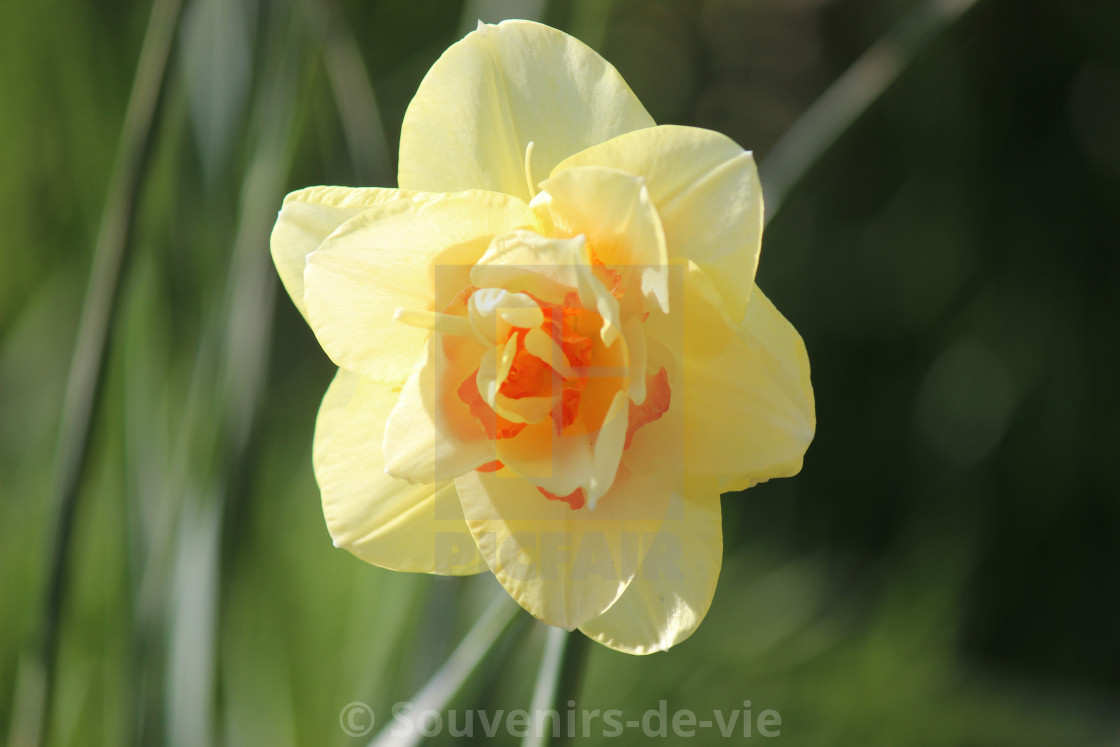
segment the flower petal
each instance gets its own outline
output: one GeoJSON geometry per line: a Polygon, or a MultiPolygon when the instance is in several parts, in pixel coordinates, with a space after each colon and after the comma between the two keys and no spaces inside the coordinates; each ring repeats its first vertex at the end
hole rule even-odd
{"type": "Polygon", "coordinates": [[[469,406],[458,396],[460,386],[478,367],[484,351],[474,339],[436,333],[429,340],[420,359],[404,385],[387,422],[384,443],[384,456],[388,475],[415,483],[429,483],[453,478],[495,459],[494,446],[484,430],[471,415],[469,406]]]}
{"type": "Polygon", "coordinates": [[[324,239],[345,222],[369,207],[405,197],[408,193],[393,189],[319,186],[295,191],[286,196],[271,235],[271,253],[280,278],[297,308],[304,317],[308,317],[304,299],[304,274],[306,257],[320,246],[324,239]]]}
{"type": "Polygon", "coordinates": [[[541,202],[539,198],[532,204],[546,213],[554,229],[567,236],[584,235],[596,258],[607,265],[617,268],[639,265],[640,282],[643,295],[654,297],[663,312],[668,313],[668,259],[665,238],[658,215],[642,179],[619,170],[595,166],[572,167],[558,172],[539,186],[550,198],[541,202]]]}
{"type": "Polygon", "coordinates": [[[563,501],[546,499],[535,486],[506,469],[495,473],[472,472],[455,480],[467,522],[485,560],[501,584],[522,607],[541,620],[571,630],[600,615],[617,600],[637,572],[644,556],[643,537],[657,532],[668,506],[673,481],[658,475],[637,476],[623,471],[593,512],[587,508],[573,509],[563,501]]]}
{"type": "Polygon", "coordinates": [[[629,388],[628,349],[621,338],[608,348],[598,339],[593,339],[589,357],[593,363],[580,371],[583,381],[578,414],[575,420],[558,433],[554,421],[550,419],[530,425],[511,437],[498,439],[495,444],[497,459],[537,486],[556,495],[565,496],[578,489],[584,489],[591,509],[610,487],[625,443],[628,415],[625,405],[629,388]]]}
{"type": "Polygon", "coordinates": [[[307,258],[304,295],[311,325],[322,347],[337,365],[381,381],[400,383],[409,375],[427,337],[426,330],[393,321],[397,308],[419,311],[442,310],[443,303],[469,283],[468,272],[496,234],[535,223],[526,204],[506,195],[478,191],[443,195],[416,194],[367,209],[334,232],[307,258]]]}
{"type": "Polygon", "coordinates": [[[616,70],[585,44],[553,28],[527,21],[506,21],[496,25],[483,25],[447,50],[427,73],[407,110],[402,125],[398,182],[402,188],[444,192],[478,188],[504,192],[529,200],[534,195],[527,181],[538,185],[563,158],[623,133],[655,124],[616,70]],[[526,176],[527,148],[532,141],[534,146],[526,176]]]}
{"type": "Polygon", "coordinates": [[[537,302],[531,297],[522,293],[511,293],[501,288],[479,288],[471,294],[468,305],[468,312],[471,323],[475,330],[491,343],[497,343],[502,324],[524,328],[533,328],[543,323],[544,316],[537,302]]]}
{"type": "Polygon", "coordinates": [[[470,273],[471,282],[478,287],[501,287],[511,291],[524,292],[550,303],[562,304],[569,293],[575,288],[583,308],[599,313],[602,320],[600,336],[605,344],[612,345],[621,333],[619,302],[594,275],[584,237],[562,238],[545,237],[531,231],[519,230],[497,237],[470,273]]]}
{"type": "MultiPolygon", "coordinates": [[[[652,419],[642,418],[642,410],[653,404],[647,392],[646,405],[631,407],[631,415],[637,418],[634,429],[623,455],[622,464],[630,471],[641,474],[659,471],[675,484],[685,472],[685,442],[681,375],[677,371],[672,358],[661,343],[654,341],[650,347],[651,361],[665,371],[665,381],[668,385],[668,408],[652,419]]],[[[660,393],[652,399],[661,400],[660,393]]]]}
{"type": "Polygon", "coordinates": [[[635,405],[641,405],[645,400],[647,394],[646,387],[647,365],[647,348],[645,330],[641,322],[636,317],[632,317],[624,324],[623,333],[627,345],[630,382],[629,396],[635,405]]]}
{"type": "Polygon", "coordinates": [[[495,447],[496,458],[538,487],[560,496],[568,495],[577,490],[589,488],[594,455],[594,445],[588,434],[557,435],[551,419],[544,422],[528,425],[514,436],[496,440],[495,447]]]}
{"type": "Polygon", "coordinates": [[[613,649],[633,654],[647,654],[668,649],[689,637],[696,629],[707,613],[714,595],[722,560],[721,512],[719,491],[715,479],[687,479],[674,491],[668,515],[659,532],[652,538],[639,573],[615,604],[600,616],[581,626],[580,630],[593,639],[613,649]]]}
{"type": "Polygon", "coordinates": [[[564,170],[591,165],[610,167],[644,178],[650,198],[659,213],[670,257],[692,260],[709,274],[734,321],[742,320],[750,296],[760,249],[763,214],[762,192],[753,156],[724,135],[709,130],[678,126],[660,126],[625,134],[574,155],[560,163],[552,174],[558,177],[564,170]]]}
{"type": "Polygon", "coordinates": [[[336,546],[343,547],[368,563],[395,570],[460,575],[485,571],[466,527],[453,482],[446,481],[425,485],[414,485],[386,474],[381,455],[386,419],[398,396],[386,385],[340,369],[325,396],[317,418],[314,445],[315,476],[320,487],[327,526],[336,546]]]}
{"type": "Polygon", "coordinates": [[[599,500],[608,493],[617,477],[626,439],[629,399],[626,391],[618,391],[613,400],[596,438],[591,467],[591,474],[587,491],[587,507],[594,511],[599,500]]]}
{"type": "MultiPolygon", "coordinates": [[[[711,281],[696,265],[690,264],[684,279],[682,350],[683,365],[680,384],[672,392],[673,401],[682,407],[685,473],[747,478],[756,481],[796,474],[815,431],[815,414],[808,360],[801,338],[756,286],[742,327],[731,323],[711,281]]],[[[647,333],[654,339],[673,339],[658,329],[662,321],[651,317],[647,333]]]]}

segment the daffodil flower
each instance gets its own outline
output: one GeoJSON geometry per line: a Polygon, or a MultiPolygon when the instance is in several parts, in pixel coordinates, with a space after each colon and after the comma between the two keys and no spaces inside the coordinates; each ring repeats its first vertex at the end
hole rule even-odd
{"type": "Polygon", "coordinates": [[[613,649],[640,654],[666,649],[692,634],[710,607],[722,560],[720,494],[798,472],[816,425],[808,362],[800,336],[754,284],[763,219],[762,196],[753,157],[725,136],[703,129],[656,125],[613,67],[578,40],[535,22],[509,21],[480,27],[447,50],[428,73],[405,114],[400,144],[399,189],[314,187],[287,196],[272,235],[272,255],[284,285],[338,370],[319,411],[314,440],[314,465],[328,528],[335,543],[374,565],[397,570],[455,575],[489,570],[522,607],[546,623],[582,632],[613,649]]]}

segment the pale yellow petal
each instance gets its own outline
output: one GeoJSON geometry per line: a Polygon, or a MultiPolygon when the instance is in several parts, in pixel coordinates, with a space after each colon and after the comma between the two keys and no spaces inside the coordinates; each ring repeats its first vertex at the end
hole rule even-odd
{"type": "Polygon", "coordinates": [[[555,371],[563,377],[571,377],[576,375],[569,363],[564,352],[557,340],[541,328],[537,327],[528,331],[525,336],[523,342],[525,351],[547,364],[555,371]]]}
{"type": "Polygon", "coordinates": [[[602,427],[596,436],[592,460],[590,479],[586,491],[588,508],[594,511],[600,499],[608,493],[618,476],[619,467],[623,453],[628,422],[628,406],[629,400],[627,392],[619,391],[615,396],[604,420],[602,427]]]}
{"type": "Polygon", "coordinates": [[[668,258],[662,225],[642,178],[618,170],[596,166],[582,166],[561,170],[540,185],[549,198],[534,200],[533,207],[546,213],[551,226],[562,235],[583,235],[596,258],[607,265],[626,271],[627,266],[638,266],[630,271],[637,274],[643,295],[654,298],[663,312],[668,313],[668,258]]]}
{"type": "Polygon", "coordinates": [[[745,490],[766,481],[765,479],[756,479],[749,477],[744,477],[723,477],[719,478],[719,492],[724,493],[735,492],[745,490]]]}
{"type": "Polygon", "coordinates": [[[600,337],[605,344],[612,345],[621,333],[619,302],[593,273],[585,239],[581,236],[566,238],[550,238],[531,231],[519,230],[496,237],[470,274],[471,282],[478,287],[498,287],[523,292],[550,303],[562,304],[574,288],[584,309],[596,311],[602,319],[600,337]]]}
{"type": "Polygon", "coordinates": [[[544,316],[539,305],[532,297],[522,293],[511,293],[502,288],[484,287],[472,293],[468,304],[469,318],[476,331],[491,343],[496,343],[510,327],[530,328],[538,326],[544,322],[544,316]]]}
{"type": "Polygon", "coordinates": [[[585,507],[574,511],[566,502],[546,499],[535,486],[504,469],[494,473],[473,472],[456,479],[464,514],[481,553],[497,579],[520,605],[542,621],[571,630],[600,615],[617,600],[639,569],[649,544],[642,541],[658,531],[667,510],[673,482],[659,475],[635,476],[623,472],[593,512],[585,507]]]}
{"type": "MultiPolygon", "coordinates": [[[[670,384],[669,409],[658,418],[642,425],[634,432],[631,443],[622,456],[622,464],[632,472],[643,474],[659,471],[667,475],[674,484],[685,472],[685,450],[683,406],[684,399],[680,394],[682,377],[673,369],[671,361],[665,360],[665,366],[670,384]]],[[[659,370],[662,366],[662,346],[656,342],[650,345],[650,352],[656,354],[651,359],[659,370]]]]}
{"type": "Polygon", "coordinates": [[[647,355],[647,347],[644,327],[637,317],[632,317],[624,324],[623,333],[627,345],[630,382],[629,396],[635,405],[640,405],[645,401],[646,395],[647,355]]]}
{"type": "Polygon", "coordinates": [[[590,486],[594,453],[594,445],[589,434],[558,435],[550,417],[547,421],[528,425],[513,437],[497,439],[495,446],[497,458],[535,485],[556,495],[565,496],[579,489],[587,490],[590,486]]]}
{"type": "MultiPolygon", "coordinates": [[[[742,327],[730,323],[714,287],[704,272],[692,264],[685,275],[681,378],[671,393],[674,402],[681,405],[685,473],[742,478],[756,481],[795,474],[800,470],[803,455],[815,433],[815,411],[807,357],[801,337],[756,287],[742,327]]],[[[651,317],[649,335],[664,340],[657,330],[662,321],[651,317]]]]}
{"type": "Polygon", "coordinates": [[[382,381],[399,384],[409,375],[427,337],[428,331],[393,320],[398,307],[414,311],[442,311],[442,304],[469,282],[469,267],[481,256],[496,234],[534,224],[532,213],[524,203],[512,197],[488,192],[466,192],[444,195],[418,194],[369,208],[337,229],[307,258],[304,295],[312,328],[327,354],[339,366],[382,381]]]}
{"type": "Polygon", "coordinates": [[[722,561],[721,509],[718,489],[715,479],[687,479],[674,492],[668,515],[659,532],[648,541],[650,545],[638,574],[615,604],[600,616],[581,626],[580,630],[591,638],[613,649],[633,654],[646,654],[666,650],[689,637],[697,628],[707,613],[714,595],[722,561]]]}
{"type": "Polygon", "coordinates": [[[550,27],[527,21],[506,21],[496,25],[483,25],[447,50],[427,73],[407,110],[402,125],[398,182],[402,188],[440,192],[479,188],[510,193],[527,201],[533,196],[528,181],[538,184],[564,158],[620,134],[655,124],[615,69],[582,42],[550,27]],[[529,142],[534,143],[527,180],[525,161],[529,142]]]}
{"type": "Polygon", "coordinates": [[[271,235],[271,253],[280,278],[298,310],[306,318],[307,314],[304,298],[304,273],[306,257],[318,247],[328,235],[348,220],[369,207],[410,195],[396,189],[319,186],[293,192],[286,196],[271,235]]]}
{"type": "Polygon", "coordinates": [[[763,199],[753,155],[722,134],[702,129],[677,126],[661,126],[625,134],[576,154],[557,165],[554,176],[559,176],[564,170],[593,165],[613,168],[644,178],[647,191],[660,216],[669,256],[691,260],[708,272],[733,320],[741,320],[751,294],[762,234],[763,199]]]}
{"type": "Polygon", "coordinates": [[[314,445],[315,474],[321,490],[325,520],[335,544],[369,563],[394,570],[459,575],[487,570],[466,527],[453,482],[447,481],[426,485],[415,485],[386,475],[381,454],[386,420],[398,396],[386,385],[340,370],[329,388],[317,417],[314,445]]]}
{"type": "Polygon", "coordinates": [[[384,444],[384,457],[388,474],[410,482],[423,483],[451,479],[495,459],[493,443],[470,412],[469,407],[458,395],[459,387],[478,369],[484,350],[474,339],[435,333],[428,341],[417,364],[404,385],[387,423],[384,444]]]}
{"type": "Polygon", "coordinates": [[[804,343],[795,329],[773,304],[760,288],[756,286],[742,327],[752,345],[759,349],[768,351],[779,364],[784,375],[774,377],[791,399],[799,401],[803,410],[815,427],[815,402],[810,377],[810,366],[804,343]]]}

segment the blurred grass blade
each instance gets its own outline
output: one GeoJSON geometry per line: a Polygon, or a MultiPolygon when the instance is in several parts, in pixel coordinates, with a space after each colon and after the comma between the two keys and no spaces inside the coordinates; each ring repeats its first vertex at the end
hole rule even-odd
{"type": "Polygon", "coordinates": [[[553,706],[558,688],[561,670],[568,641],[572,634],[562,628],[550,627],[547,633],[540,666],[531,701],[530,714],[533,721],[530,733],[522,741],[523,747],[538,747],[548,743],[547,734],[552,727],[552,718],[542,720],[545,710],[553,706]]]}
{"type": "MultiPolygon", "coordinates": [[[[428,709],[443,711],[506,631],[519,616],[520,608],[504,591],[497,591],[494,600],[442,666],[418,692],[408,700],[413,704],[413,710],[418,713],[428,709]]],[[[387,726],[370,742],[369,747],[408,747],[418,744],[423,737],[417,730],[404,735],[396,735],[387,726]]]]}
{"type": "Polygon", "coordinates": [[[229,0],[194,0],[184,9],[179,56],[189,104],[189,116],[197,139],[208,184],[212,184],[228,158],[235,141],[250,83],[252,63],[252,29],[256,21],[256,4],[229,0]]]}
{"type": "Polygon", "coordinates": [[[45,604],[36,660],[23,669],[16,692],[16,712],[13,719],[12,746],[45,743],[50,722],[60,624],[67,587],[71,539],[79,492],[87,465],[90,437],[102,390],[111,328],[119,305],[120,278],[128,260],[134,214],[147,161],[181,5],[180,0],[154,0],[122,128],[114,169],[100,224],[76,342],[62,408],[54,481],[54,529],[49,549],[45,604]]]}
{"type": "Polygon", "coordinates": [[[214,703],[212,683],[214,679],[215,660],[213,642],[218,622],[217,578],[219,574],[219,547],[221,528],[221,506],[218,500],[198,500],[187,504],[181,514],[174,545],[176,552],[171,603],[169,639],[170,645],[167,680],[168,745],[203,745],[213,742],[214,703]]]}
{"type": "Polygon", "coordinates": [[[324,37],[323,57],[356,177],[363,185],[390,185],[394,182],[392,165],[377,98],[356,39],[333,3],[305,0],[305,9],[323,28],[324,37]]]}
{"type": "Polygon", "coordinates": [[[183,448],[197,447],[202,491],[191,490],[185,483],[176,544],[179,550],[168,618],[171,622],[171,649],[167,672],[167,734],[170,745],[210,744],[218,734],[215,716],[220,629],[218,611],[226,559],[223,552],[231,534],[229,524],[239,513],[234,506],[242,495],[257,433],[258,416],[267,378],[276,277],[267,250],[269,233],[282,197],[292,159],[298,83],[309,77],[301,74],[311,58],[297,38],[300,32],[293,16],[277,19],[270,45],[269,75],[265,80],[253,114],[255,146],[242,182],[238,224],[232,247],[223,301],[209,320],[201,358],[216,364],[217,376],[211,367],[195,368],[206,382],[201,388],[212,387],[198,430],[187,433],[183,448]]]}
{"type": "Polygon", "coordinates": [[[324,50],[326,67],[356,174],[361,184],[389,184],[391,179],[390,159],[376,98],[356,42],[350,34],[338,29],[336,24],[328,34],[324,50]]]}
{"type": "Polygon", "coordinates": [[[929,0],[910,12],[885,36],[875,43],[804,112],[775,145],[759,166],[764,191],[767,223],[777,214],[789,195],[829,149],[890,86],[931,41],[948,28],[975,4],[978,0],[929,0]]]}

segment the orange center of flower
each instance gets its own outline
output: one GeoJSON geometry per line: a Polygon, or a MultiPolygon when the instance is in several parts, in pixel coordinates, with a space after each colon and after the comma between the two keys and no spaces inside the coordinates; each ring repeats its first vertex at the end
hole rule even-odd
{"type": "MultiPolygon", "coordinates": [[[[516,346],[513,361],[497,392],[502,396],[512,400],[548,397],[557,402],[550,413],[557,435],[563,432],[577,420],[582,392],[586,383],[586,372],[591,363],[592,339],[577,329],[577,325],[590,320],[582,318],[593,313],[580,308],[577,294],[570,292],[562,304],[539,303],[544,319],[540,327],[558,347],[572,371],[572,375],[566,376],[555,370],[550,364],[528,351],[524,345],[529,329],[513,327],[508,330],[502,343],[516,346]]],[[[470,407],[471,413],[493,440],[515,437],[527,424],[507,420],[494,411],[478,391],[476,374],[467,378],[458,389],[459,398],[470,407]]]]}
{"type": "MultiPolygon", "coordinates": [[[[592,380],[601,388],[605,376],[619,376],[613,369],[598,370],[593,359],[602,347],[594,337],[603,321],[597,312],[582,308],[578,295],[572,291],[559,303],[548,303],[534,297],[543,315],[543,322],[535,329],[510,326],[499,334],[498,346],[511,360],[496,392],[509,403],[532,398],[552,400],[548,416],[556,435],[590,435],[599,429],[605,416],[602,393],[592,394],[591,405],[585,402],[592,380]],[[543,331],[564,360],[542,356],[539,349],[529,350],[525,338],[537,330],[543,331]]],[[[510,420],[497,413],[478,389],[478,369],[458,387],[457,395],[490,438],[499,441],[516,437],[529,425],[510,420]]],[[[624,448],[629,450],[633,437],[639,428],[658,419],[668,410],[671,394],[666,370],[661,368],[656,375],[647,377],[647,396],[641,405],[630,402],[624,448]]],[[[546,498],[565,502],[574,510],[587,504],[583,488],[562,496],[537,487],[546,498]]],[[[596,261],[596,272],[616,297],[621,295],[621,275],[596,261]]],[[[496,459],[477,468],[481,472],[494,472],[506,466],[496,459]]],[[[475,288],[467,287],[450,305],[466,304],[475,288]]]]}

